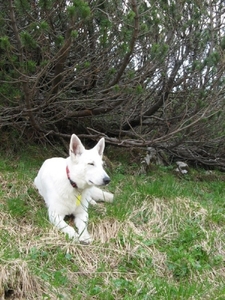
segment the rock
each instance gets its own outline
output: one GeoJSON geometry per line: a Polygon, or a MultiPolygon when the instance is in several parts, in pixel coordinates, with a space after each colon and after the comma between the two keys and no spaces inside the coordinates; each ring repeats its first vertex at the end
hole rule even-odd
{"type": "Polygon", "coordinates": [[[180,173],[182,174],[186,174],[188,173],[188,169],[189,167],[187,163],[181,161],[177,161],[176,163],[177,167],[175,170],[175,171],[180,173]]]}

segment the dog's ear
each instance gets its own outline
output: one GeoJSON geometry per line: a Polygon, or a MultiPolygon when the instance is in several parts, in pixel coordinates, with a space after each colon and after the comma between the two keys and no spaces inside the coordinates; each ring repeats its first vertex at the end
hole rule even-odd
{"type": "Polygon", "coordinates": [[[101,138],[95,147],[97,150],[100,156],[103,156],[103,154],[105,146],[105,139],[103,138],[101,138]]]}
{"type": "Polygon", "coordinates": [[[78,137],[74,134],[71,137],[70,144],[69,155],[73,154],[76,155],[81,155],[84,151],[85,149],[82,143],[78,137]]]}

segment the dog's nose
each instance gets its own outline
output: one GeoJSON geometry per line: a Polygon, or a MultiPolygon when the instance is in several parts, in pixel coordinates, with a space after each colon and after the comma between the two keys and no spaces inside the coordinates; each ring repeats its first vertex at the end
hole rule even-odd
{"type": "Polygon", "coordinates": [[[103,180],[104,184],[107,185],[110,181],[111,180],[110,177],[106,176],[108,177],[104,177],[103,180]]]}

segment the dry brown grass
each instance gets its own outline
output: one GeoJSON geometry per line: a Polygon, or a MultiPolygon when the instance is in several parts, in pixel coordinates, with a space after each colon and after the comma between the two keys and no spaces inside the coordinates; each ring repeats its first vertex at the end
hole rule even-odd
{"type": "Polygon", "coordinates": [[[31,273],[29,268],[28,263],[20,259],[15,259],[11,261],[1,261],[0,278],[0,299],[36,299],[39,295],[41,299],[42,292],[41,285],[38,278],[31,273]]]}

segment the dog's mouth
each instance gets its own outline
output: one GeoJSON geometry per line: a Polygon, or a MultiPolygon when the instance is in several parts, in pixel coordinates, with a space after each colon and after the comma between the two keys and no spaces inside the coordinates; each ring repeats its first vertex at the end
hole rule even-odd
{"type": "Polygon", "coordinates": [[[90,180],[89,179],[89,184],[95,186],[101,186],[105,184],[101,183],[103,184],[97,184],[90,180]]]}

